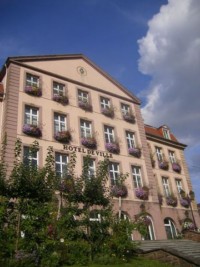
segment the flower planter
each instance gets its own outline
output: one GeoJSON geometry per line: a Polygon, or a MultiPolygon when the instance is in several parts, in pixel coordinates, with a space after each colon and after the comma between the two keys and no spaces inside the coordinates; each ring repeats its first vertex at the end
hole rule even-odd
{"type": "Polygon", "coordinates": [[[64,105],[67,105],[69,102],[68,97],[63,95],[55,94],[53,96],[53,100],[60,103],[64,105]]]}
{"type": "Polygon", "coordinates": [[[180,201],[181,205],[186,208],[188,208],[190,204],[190,200],[186,198],[181,198],[180,201]]]}
{"type": "Polygon", "coordinates": [[[71,139],[71,135],[69,131],[60,131],[56,133],[54,137],[57,141],[65,143],[68,143],[71,139]]]}
{"type": "Polygon", "coordinates": [[[101,113],[108,117],[113,118],[114,116],[114,112],[113,108],[102,108],[101,111],[101,113]]]}
{"type": "Polygon", "coordinates": [[[34,125],[24,124],[26,125],[24,125],[22,130],[24,134],[25,134],[36,137],[40,137],[42,136],[42,132],[41,132],[40,128],[34,125]]]}
{"type": "Polygon", "coordinates": [[[119,145],[116,143],[106,143],[106,149],[110,152],[115,154],[119,154],[120,150],[119,145]]]}
{"type": "Polygon", "coordinates": [[[180,173],[181,171],[181,166],[177,163],[172,163],[172,169],[176,172],[180,173]]]}
{"type": "Polygon", "coordinates": [[[87,111],[92,111],[92,107],[89,102],[79,101],[79,107],[87,111]]]}
{"type": "Polygon", "coordinates": [[[42,92],[41,88],[40,88],[33,86],[25,86],[25,92],[30,95],[39,97],[42,96],[42,92]]]}
{"type": "Polygon", "coordinates": [[[125,185],[115,185],[111,188],[111,192],[112,196],[117,197],[126,197],[128,193],[127,189],[125,185]]]}
{"type": "Polygon", "coordinates": [[[148,200],[149,194],[149,189],[146,187],[139,187],[141,188],[136,188],[135,193],[136,193],[136,197],[143,200],[148,200]]]}
{"type": "Polygon", "coordinates": [[[129,154],[135,157],[140,158],[141,156],[141,150],[138,148],[129,148],[128,150],[129,154]]]}
{"type": "Polygon", "coordinates": [[[171,206],[176,207],[177,205],[177,198],[173,196],[168,196],[170,197],[166,197],[166,202],[168,206],[171,206]]]}
{"type": "Polygon", "coordinates": [[[86,138],[82,138],[81,141],[82,145],[83,145],[88,148],[93,149],[95,149],[97,146],[96,139],[92,137],[88,137],[86,138]]]}
{"type": "Polygon", "coordinates": [[[164,170],[168,170],[169,166],[168,162],[164,161],[160,161],[159,164],[159,168],[164,170]]]}
{"type": "Polygon", "coordinates": [[[131,123],[135,123],[135,116],[132,114],[128,113],[123,115],[124,120],[131,123]]]}
{"type": "Polygon", "coordinates": [[[183,230],[195,230],[195,228],[194,223],[189,221],[185,221],[182,226],[183,230]]]}

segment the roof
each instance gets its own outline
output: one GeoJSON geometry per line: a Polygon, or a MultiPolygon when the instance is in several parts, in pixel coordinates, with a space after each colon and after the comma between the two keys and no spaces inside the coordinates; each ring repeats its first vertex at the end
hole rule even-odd
{"type": "Polygon", "coordinates": [[[168,145],[177,146],[184,148],[186,147],[186,145],[179,142],[175,136],[174,136],[166,125],[163,125],[157,128],[149,125],[145,125],[145,131],[147,138],[152,140],[159,141],[161,143],[167,143],[168,145]],[[166,129],[166,127],[169,131],[170,139],[165,138],[163,133],[163,129],[166,129]]]}
{"type": "Polygon", "coordinates": [[[6,67],[8,67],[10,63],[16,64],[22,66],[26,67],[28,66],[24,64],[27,62],[40,61],[49,61],[58,60],[75,59],[81,59],[85,61],[95,69],[102,75],[108,79],[108,80],[114,84],[124,92],[130,97],[131,97],[136,104],[140,104],[141,103],[139,99],[127,89],[123,86],[117,81],[99,67],[84,55],[82,54],[65,54],[61,55],[48,55],[28,56],[22,56],[12,57],[8,57],[1,71],[0,72],[0,81],[2,81],[6,71],[6,67]]]}

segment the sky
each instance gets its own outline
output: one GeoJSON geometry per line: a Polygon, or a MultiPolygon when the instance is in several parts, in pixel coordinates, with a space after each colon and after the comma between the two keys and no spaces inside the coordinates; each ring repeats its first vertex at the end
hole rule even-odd
{"type": "Polygon", "coordinates": [[[168,125],[179,141],[188,145],[185,154],[197,200],[200,203],[200,107],[199,102],[200,93],[200,0],[56,0],[0,0],[0,67],[4,64],[7,57],[14,56],[82,53],[142,100],[141,108],[145,123],[157,127],[164,124],[168,125]]]}

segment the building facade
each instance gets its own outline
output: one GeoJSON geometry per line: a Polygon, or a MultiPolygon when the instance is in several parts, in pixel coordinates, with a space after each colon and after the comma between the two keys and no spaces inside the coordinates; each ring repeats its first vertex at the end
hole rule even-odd
{"type": "MultiPolygon", "coordinates": [[[[63,179],[71,153],[75,152],[77,157],[76,171],[79,176],[81,172],[85,156],[91,155],[89,174],[94,173],[98,162],[106,157],[110,159],[109,168],[109,178],[108,187],[112,188],[116,184],[120,173],[128,173],[128,177],[124,182],[128,191],[128,196],[120,198],[114,196],[113,201],[116,214],[120,211],[120,216],[134,220],[145,213],[149,220],[148,227],[149,233],[146,239],[160,239],[175,238],[180,231],[185,220],[195,222],[197,227],[200,227],[199,217],[195,200],[183,206],[183,200],[187,200],[192,187],[183,152],[186,146],[178,142],[166,125],[157,129],[144,124],[140,109],[140,100],[83,55],[57,55],[52,56],[37,56],[8,58],[0,74],[0,116],[1,142],[7,134],[6,161],[11,171],[14,156],[13,151],[17,137],[22,140],[24,159],[30,157],[29,150],[33,141],[37,139],[39,146],[39,151],[32,155],[32,163],[41,167],[44,163],[48,147],[53,146],[55,157],[55,167],[57,174],[63,179]]],[[[133,239],[137,240],[142,238],[138,232],[133,232],[133,239]]]]}

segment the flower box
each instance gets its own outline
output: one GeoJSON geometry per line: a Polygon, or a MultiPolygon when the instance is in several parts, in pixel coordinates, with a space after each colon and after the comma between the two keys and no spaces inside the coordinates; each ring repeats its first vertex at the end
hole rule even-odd
{"type": "Polygon", "coordinates": [[[149,195],[149,191],[148,187],[144,186],[143,187],[137,188],[136,187],[135,194],[136,192],[136,197],[143,200],[148,200],[149,195]]]}
{"type": "Polygon", "coordinates": [[[60,103],[64,105],[66,105],[70,102],[69,101],[68,97],[64,95],[54,94],[53,96],[53,100],[60,103]]]}
{"type": "Polygon", "coordinates": [[[71,135],[69,131],[57,131],[59,132],[55,133],[54,138],[58,141],[60,142],[67,143],[71,140],[71,135]]]}
{"type": "Polygon", "coordinates": [[[25,134],[36,137],[41,137],[42,135],[42,133],[39,127],[34,125],[26,124],[24,125],[22,130],[24,134],[25,134]]]}
{"type": "Polygon", "coordinates": [[[166,201],[167,205],[175,207],[177,206],[177,198],[174,196],[168,196],[167,198],[166,196],[166,201]]]}
{"type": "Polygon", "coordinates": [[[159,161],[159,168],[164,170],[168,170],[169,166],[168,162],[166,161],[159,161]]]}
{"type": "Polygon", "coordinates": [[[89,102],[85,101],[79,101],[79,107],[87,111],[92,111],[92,106],[89,102]]]}
{"type": "Polygon", "coordinates": [[[185,221],[182,226],[183,230],[195,230],[195,226],[193,222],[189,221],[185,221]]]}
{"type": "Polygon", "coordinates": [[[114,116],[114,112],[113,108],[109,107],[111,108],[107,107],[106,108],[102,108],[101,111],[101,113],[108,117],[113,118],[114,116]]]}
{"type": "Polygon", "coordinates": [[[83,137],[81,140],[82,145],[84,145],[86,147],[91,149],[95,149],[97,147],[97,143],[95,138],[93,137],[83,137]]]}
{"type": "Polygon", "coordinates": [[[187,198],[181,198],[180,201],[181,205],[186,208],[188,208],[190,204],[190,200],[187,198]]]}
{"type": "Polygon", "coordinates": [[[135,147],[131,148],[128,149],[129,154],[135,157],[140,158],[141,156],[141,149],[139,148],[135,148],[137,147],[133,148],[135,147]]]}
{"type": "Polygon", "coordinates": [[[135,116],[131,113],[125,113],[127,114],[123,114],[123,116],[124,120],[131,123],[135,123],[135,116]]]}
{"type": "Polygon", "coordinates": [[[106,149],[110,152],[115,154],[119,154],[120,150],[118,143],[106,143],[106,149]]]}
{"type": "Polygon", "coordinates": [[[126,197],[128,193],[127,189],[125,185],[114,185],[111,189],[111,194],[115,197],[126,197]]]}
{"type": "Polygon", "coordinates": [[[177,163],[172,163],[172,169],[176,172],[180,173],[181,171],[181,166],[177,163]]]}
{"type": "Polygon", "coordinates": [[[25,92],[30,95],[37,96],[39,97],[42,96],[42,92],[41,88],[39,88],[35,86],[25,86],[25,92]]]}

